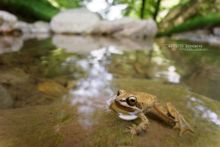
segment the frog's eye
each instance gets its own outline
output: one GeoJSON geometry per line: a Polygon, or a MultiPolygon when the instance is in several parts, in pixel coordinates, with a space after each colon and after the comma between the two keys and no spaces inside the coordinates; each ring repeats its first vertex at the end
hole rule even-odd
{"type": "Polygon", "coordinates": [[[137,99],[136,97],[132,96],[130,98],[129,96],[126,100],[127,104],[131,106],[132,106],[136,105],[137,99]]]}

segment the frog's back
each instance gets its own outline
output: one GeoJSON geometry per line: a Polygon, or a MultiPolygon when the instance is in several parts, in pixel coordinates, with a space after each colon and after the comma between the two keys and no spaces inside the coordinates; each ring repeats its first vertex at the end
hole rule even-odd
{"type": "Polygon", "coordinates": [[[143,103],[141,104],[145,107],[149,107],[153,106],[156,101],[157,97],[156,99],[156,96],[145,92],[137,92],[133,94],[137,97],[137,98],[140,103],[143,103]]]}

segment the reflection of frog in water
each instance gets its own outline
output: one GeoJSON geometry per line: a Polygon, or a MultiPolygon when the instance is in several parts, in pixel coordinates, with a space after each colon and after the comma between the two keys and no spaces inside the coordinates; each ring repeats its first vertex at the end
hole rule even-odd
{"type": "Polygon", "coordinates": [[[146,131],[149,125],[149,121],[146,116],[145,114],[149,112],[154,114],[164,121],[169,124],[175,128],[180,130],[180,134],[181,134],[188,131],[190,132],[194,132],[193,131],[182,115],[177,111],[171,103],[168,103],[164,106],[160,105],[157,101],[156,96],[148,94],[149,93],[139,92],[130,93],[123,90],[119,90],[116,96],[111,100],[110,109],[118,113],[120,118],[127,120],[132,120],[137,118],[141,118],[141,123],[137,125],[133,124],[130,128],[129,126],[129,131],[132,135],[136,135],[144,131],[146,131]]]}

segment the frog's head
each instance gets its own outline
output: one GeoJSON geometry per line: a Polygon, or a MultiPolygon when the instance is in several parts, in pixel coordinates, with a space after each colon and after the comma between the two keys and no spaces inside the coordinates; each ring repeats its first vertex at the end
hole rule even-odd
{"type": "Polygon", "coordinates": [[[126,91],[121,89],[122,90],[118,90],[115,100],[116,103],[118,103],[116,104],[121,106],[125,108],[126,108],[131,111],[133,110],[133,111],[137,110],[141,111],[141,105],[140,105],[136,96],[126,91]]]}

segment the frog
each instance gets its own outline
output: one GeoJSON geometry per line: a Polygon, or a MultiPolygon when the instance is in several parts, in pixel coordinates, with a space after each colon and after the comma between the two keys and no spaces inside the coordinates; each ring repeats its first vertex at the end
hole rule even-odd
{"type": "Polygon", "coordinates": [[[179,130],[179,134],[180,136],[185,133],[188,132],[194,133],[194,131],[191,126],[186,120],[180,112],[176,109],[172,103],[168,102],[165,104],[161,104],[158,100],[157,96],[144,92],[129,92],[123,89],[117,90],[117,94],[112,97],[109,101],[109,107],[110,109],[118,114],[119,118],[126,120],[132,120],[139,119],[142,121],[138,124],[132,124],[132,125],[128,127],[126,132],[129,132],[133,135],[138,135],[143,133],[141,132],[146,132],[149,127],[149,120],[147,115],[151,113],[152,114],[159,118],[159,120],[163,121],[164,122],[173,128],[179,130]]]}

